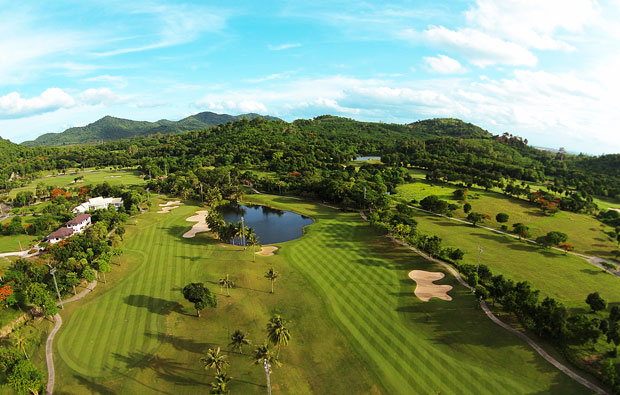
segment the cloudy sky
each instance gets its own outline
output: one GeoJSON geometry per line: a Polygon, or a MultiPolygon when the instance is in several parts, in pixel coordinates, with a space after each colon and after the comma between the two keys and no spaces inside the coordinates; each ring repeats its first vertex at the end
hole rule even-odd
{"type": "Polygon", "coordinates": [[[204,110],[234,114],[252,112],[274,115],[289,121],[330,113],[362,120],[404,123],[435,117],[456,117],[479,125],[496,134],[507,132],[527,137],[532,144],[598,154],[620,151],[620,0],[475,0],[375,2],[327,1],[234,2],[226,1],[169,2],[111,1],[90,4],[86,1],[0,2],[0,135],[17,143],[40,135],[90,123],[106,115],[142,120],[177,119],[204,110]]]}

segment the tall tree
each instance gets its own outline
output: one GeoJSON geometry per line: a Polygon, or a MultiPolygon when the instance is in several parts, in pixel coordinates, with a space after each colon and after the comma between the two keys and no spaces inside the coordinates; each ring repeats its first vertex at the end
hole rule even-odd
{"type": "Polygon", "coordinates": [[[290,330],[286,327],[287,321],[280,316],[281,315],[275,314],[269,321],[266,326],[268,339],[274,346],[277,346],[277,352],[276,359],[278,359],[280,351],[282,345],[287,346],[291,338],[290,330]]]}
{"type": "Polygon", "coordinates": [[[67,272],[65,279],[65,283],[73,288],[74,295],[76,295],[77,294],[75,286],[79,285],[79,280],[77,276],[77,273],[73,272],[69,272],[68,274],[67,272]]]}
{"type": "Polygon", "coordinates": [[[230,297],[230,294],[229,289],[234,287],[234,282],[229,278],[229,274],[226,274],[226,276],[222,278],[219,279],[218,284],[220,285],[221,289],[224,287],[225,287],[227,292],[227,296],[230,297]]]}
{"type": "Polygon", "coordinates": [[[231,393],[228,388],[228,384],[232,378],[228,376],[224,371],[215,375],[215,380],[211,383],[211,387],[210,394],[214,394],[218,395],[231,393]]]}
{"type": "Polygon", "coordinates": [[[255,261],[256,253],[256,246],[259,245],[259,239],[255,232],[252,231],[248,234],[247,239],[247,244],[253,247],[253,261],[255,261]]]}
{"type": "Polygon", "coordinates": [[[231,338],[231,343],[228,345],[232,346],[232,348],[242,354],[242,350],[243,346],[251,344],[250,343],[245,334],[240,330],[236,330],[232,335],[231,338]]]}
{"type": "Polygon", "coordinates": [[[221,353],[220,347],[216,347],[218,348],[208,350],[205,356],[200,359],[205,369],[205,370],[210,369],[215,369],[216,374],[220,374],[229,364],[226,360],[226,356],[221,353]]]}
{"type": "Polygon", "coordinates": [[[270,280],[271,286],[271,293],[274,293],[274,284],[275,280],[279,277],[279,273],[272,268],[270,268],[264,277],[270,280]]]}
{"type": "Polygon", "coordinates": [[[27,339],[23,335],[22,333],[18,331],[14,331],[11,336],[13,340],[15,347],[22,351],[24,355],[28,361],[29,357],[26,352],[25,347],[27,343],[27,339]]]}
{"type": "Polygon", "coordinates": [[[203,283],[190,283],[184,287],[182,291],[184,298],[194,304],[194,308],[196,309],[197,317],[200,317],[200,311],[208,306],[213,308],[217,306],[217,300],[215,294],[211,293],[204,285],[203,283]]]}

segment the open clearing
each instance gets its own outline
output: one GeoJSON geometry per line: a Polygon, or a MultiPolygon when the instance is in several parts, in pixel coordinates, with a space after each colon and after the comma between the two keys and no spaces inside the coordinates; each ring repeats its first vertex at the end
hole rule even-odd
{"type": "Polygon", "coordinates": [[[415,295],[422,301],[427,302],[432,298],[436,298],[447,301],[451,301],[453,299],[447,294],[453,287],[449,285],[437,285],[432,282],[437,281],[445,277],[445,274],[440,272],[430,272],[418,270],[413,270],[408,274],[411,279],[416,282],[415,295]]]}
{"type": "Polygon", "coordinates": [[[121,264],[108,275],[108,285],[101,284],[87,298],[69,305],[63,312],[64,324],[55,341],[56,389],[58,393],[191,393],[206,392],[213,373],[204,371],[197,360],[210,347],[221,346],[229,356],[232,393],[265,393],[263,370],[249,362],[248,356],[227,352],[228,337],[236,328],[246,331],[255,344],[264,340],[264,326],[270,315],[276,312],[291,320],[293,340],[282,352],[282,366],[271,375],[275,393],[489,393],[588,393],[584,388],[544,361],[522,341],[486,319],[473,296],[450,275],[437,282],[454,287],[450,304],[440,300],[421,301],[416,297],[408,273],[413,270],[444,272],[442,268],[379,236],[354,213],[347,214],[297,200],[264,195],[248,196],[250,202],[298,212],[316,219],[302,238],[279,245],[280,254],[252,262],[252,252],[233,245],[223,249],[209,234],[199,234],[190,239],[181,237],[188,229],[186,218],[199,208],[188,203],[165,216],[154,213],[139,215],[136,225],[128,225],[121,264]],[[183,300],[180,289],[190,281],[204,281],[212,291],[220,291],[215,281],[227,272],[236,283],[230,298],[218,295],[218,308],[203,310],[203,317],[197,320],[193,307],[183,300]],[[262,276],[271,265],[281,273],[272,296],[269,292],[269,282],[262,276]]]}
{"type": "MultiPolygon", "coordinates": [[[[592,256],[596,256],[608,259],[615,258],[613,251],[617,250],[617,244],[611,236],[613,229],[589,215],[561,211],[552,216],[545,216],[541,210],[531,203],[494,192],[474,188],[470,189],[468,203],[472,204],[472,211],[489,214],[490,218],[485,221],[485,225],[499,229],[502,224],[496,222],[495,216],[501,212],[509,214],[508,228],[512,230],[512,224],[520,222],[529,226],[533,238],[543,235],[551,231],[560,231],[568,234],[568,242],[575,246],[575,251],[592,256]]],[[[436,195],[442,199],[461,206],[463,204],[453,199],[453,192],[459,188],[450,184],[430,184],[425,181],[397,186],[397,197],[409,202],[414,198],[419,201],[430,195],[436,195]]],[[[466,214],[460,209],[453,212],[456,218],[466,218],[466,214]]]]}
{"type": "Polygon", "coordinates": [[[35,192],[37,183],[42,183],[47,186],[53,186],[62,188],[77,187],[84,185],[94,185],[106,182],[111,185],[118,185],[122,184],[127,186],[136,185],[142,185],[146,183],[137,170],[133,169],[128,169],[114,170],[104,169],[98,170],[90,169],[70,171],[66,174],[61,174],[57,175],[51,174],[35,180],[28,185],[23,187],[12,189],[9,194],[13,198],[18,192],[27,190],[35,192]],[[74,181],[78,177],[83,177],[83,181],[75,185],[74,181]]]}

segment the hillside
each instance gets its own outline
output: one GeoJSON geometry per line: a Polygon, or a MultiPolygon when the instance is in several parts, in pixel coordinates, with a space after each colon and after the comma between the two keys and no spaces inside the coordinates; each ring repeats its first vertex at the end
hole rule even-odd
{"type": "Polygon", "coordinates": [[[434,118],[415,122],[407,125],[415,131],[413,132],[424,134],[430,134],[436,137],[446,136],[460,138],[488,138],[492,137],[492,134],[485,130],[473,124],[465,122],[461,120],[452,118],[434,118]]]}
{"type": "MultiPolygon", "coordinates": [[[[177,121],[161,120],[155,122],[137,121],[106,116],[95,122],[82,127],[76,127],[70,128],[60,133],[50,133],[44,134],[32,141],[23,142],[22,145],[31,147],[40,146],[55,146],[94,143],[145,136],[158,133],[164,134],[180,132],[190,130],[199,130],[238,120],[244,118],[252,119],[264,116],[259,114],[251,113],[238,115],[218,114],[210,112],[202,112],[177,121]]],[[[275,120],[275,117],[265,116],[269,120],[275,120]]]]}

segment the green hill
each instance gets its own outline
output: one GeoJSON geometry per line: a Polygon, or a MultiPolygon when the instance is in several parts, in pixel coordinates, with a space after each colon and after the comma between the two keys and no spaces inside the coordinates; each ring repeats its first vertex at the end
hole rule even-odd
{"type": "Polygon", "coordinates": [[[415,122],[408,125],[415,133],[425,134],[429,134],[435,137],[439,137],[446,136],[458,138],[488,138],[492,137],[492,134],[485,130],[473,124],[465,122],[461,120],[452,118],[434,118],[415,122]]]}
{"type": "MultiPolygon", "coordinates": [[[[190,130],[199,130],[238,120],[244,118],[253,119],[263,116],[255,113],[242,114],[237,116],[207,112],[202,112],[177,121],[161,120],[156,122],[136,121],[106,116],[95,122],[82,127],[76,127],[70,128],[60,133],[50,133],[44,134],[32,141],[23,142],[22,145],[31,147],[38,146],[54,146],[84,144],[146,136],[159,133],[163,134],[174,133],[190,130]]],[[[267,120],[276,120],[276,117],[264,116],[267,120]]]]}

